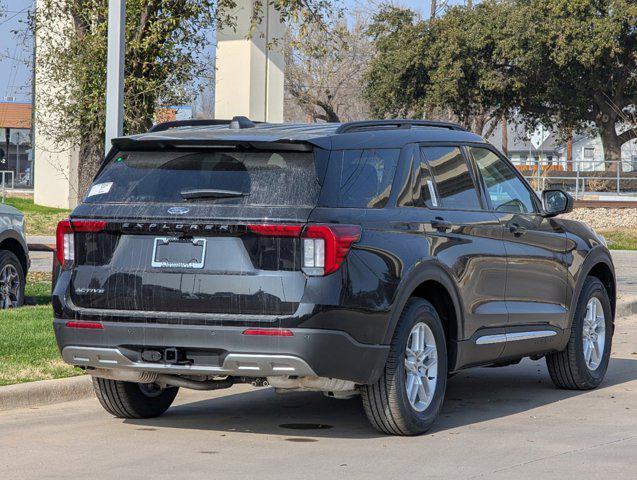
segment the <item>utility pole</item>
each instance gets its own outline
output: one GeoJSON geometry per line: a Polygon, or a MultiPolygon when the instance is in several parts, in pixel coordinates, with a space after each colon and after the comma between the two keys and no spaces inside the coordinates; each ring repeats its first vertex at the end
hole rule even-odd
{"type": "Polygon", "coordinates": [[[124,97],[124,66],[125,40],[126,0],[109,0],[108,11],[108,42],[106,96],[105,152],[105,154],[110,150],[112,139],[122,135],[123,131],[124,97]]]}
{"type": "Polygon", "coordinates": [[[502,150],[504,154],[508,157],[508,123],[507,119],[506,114],[502,114],[500,121],[501,123],[502,150]]]}
{"type": "Polygon", "coordinates": [[[466,0],[466,6],[468,9],[472,9],[473,7],[473,0],[466,0]]]}
{"type": "Polygon", "coordinates": [[[433,19],[434,19],[436,15],[437,5],[437,1],[435,0],[431,0],[431,7],[430,18],[433,19]]]}

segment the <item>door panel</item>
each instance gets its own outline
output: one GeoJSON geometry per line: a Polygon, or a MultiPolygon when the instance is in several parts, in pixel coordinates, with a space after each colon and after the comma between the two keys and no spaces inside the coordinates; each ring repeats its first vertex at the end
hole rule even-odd
{"type": "Polygon", "coordinates": [[[507,256],[506,304],[509,314],[509,323],[511,327],[533,324],[548,324],[565,329],[568,310],[566,304],[567,294],[566,236],[564,231],[556,221],[540,216],[537,197],[508,161],[486,148],[470,147],[469,150],[476,164],[490,207],[503,225],[503,240],[507,256]]]}
{"type": "MultiPolygon", "coordinates": [[[[413,209],[417,217],[421,231],[426,232],[430,241],[430,256],[440,262],[453,278],[459,290],[464,316],[464,331],[459,333],[460,339],[471,339],[479,329],[487,327],[504,328],[507,323],[507,313],[504,301],[507,262],[502,237],[502,227],[496,215],[483,209],[468,162],[458,147],[448,146],[426,146],[421,148],[421,156],[415,176],[414,199],[416,206],[429,207],[413,209]]],[[[504,345],[485,346],[487,356],[497,359],[504,345]]]]}
{"type": "Polygon", "coordinates": [[[498,214],[504,228],[503,237],[508,259],[506,290],[506,300],[511,325],[547,323],[560,328],[566,328],[568,309],[566,302],[567,294],[566,234],[559,225],[550,219],[544,218],[539,215],[521,214],[498,214]]]}

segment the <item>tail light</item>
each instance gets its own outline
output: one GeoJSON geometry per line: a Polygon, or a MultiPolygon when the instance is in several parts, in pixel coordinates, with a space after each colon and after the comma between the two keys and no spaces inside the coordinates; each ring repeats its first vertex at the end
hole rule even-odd
{"type": "Polygon", "coordinates": [[[352,245],[360,240],[361,230],[360,226],[344,225],[334,225],[310,224],[304,227],[292,225],[248,225],[249,230],[259,235],[293,237],[302,237],[302,269],[306,274],[314,276],[322,276],[330,274],[338,270],[345,259],[352,245]]]}
{"type": "Polygon", "coordinates": [[[75,257],[74,232],[98,232],[106,229],[106,222],[100,221],[70,220],[68,219],[59,222],[56,232],[56,253],[57,259],[61,266],[67,268],[73,264],[75,257]]]}

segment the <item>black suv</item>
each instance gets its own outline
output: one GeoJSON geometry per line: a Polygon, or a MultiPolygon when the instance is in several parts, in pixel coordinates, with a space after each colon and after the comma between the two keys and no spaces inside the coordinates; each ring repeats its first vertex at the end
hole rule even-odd
{"type": "Polygon", "coordinates": [[[315,390],[340,399],[360,394],[370,422],[381,432],[399,435],[421,434],[431,427],[442,406],[448,375],[466,367],[509,365],[524,357],[545,358],[553,382],[563,389],[592,389],[601,383],[609,362],[616,306],[614,266],[604,240],[584,224],[554,217],[572,209],[572,198],[561,190],[543,191],[542,202],[507,159],[480,137],[449,123],[409,120],[368,121],[343,124],[265,124],[238,117],[230,121],[190,121],[156,125],[149,133],[116,139],[85,199],[57,229],[57,256],[61,265],[53,296],[57,340],[65,362],[82,367],[93,376],[95,391],[104,408],[116,417],[143,418],[161,415],[172,403],[179,387],[211,391],[245,382],[282,391],[315,390]]]}

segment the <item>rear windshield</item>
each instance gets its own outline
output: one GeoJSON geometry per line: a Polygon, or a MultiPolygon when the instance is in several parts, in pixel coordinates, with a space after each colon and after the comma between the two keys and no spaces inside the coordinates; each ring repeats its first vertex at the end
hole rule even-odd
{"type": "Polygon", "coordinates": [[[150,202],[169,203],[193,201],[219,204],[299,206],[315,206],[320,192],[320,186],[313,152],[267,151],[212,151],[122,151],[108,163],[97,178],[84,199],[87,203],[145,203],[150,202]]]}

